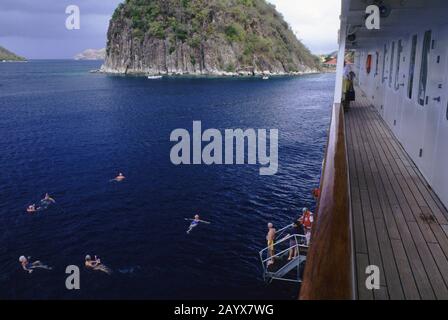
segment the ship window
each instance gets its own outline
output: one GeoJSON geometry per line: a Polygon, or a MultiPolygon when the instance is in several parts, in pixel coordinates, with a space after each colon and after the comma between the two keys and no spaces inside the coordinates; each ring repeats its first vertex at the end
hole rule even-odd
{"type": "Polygon", "coordinates": [[[448,119],[448,105],[447,103],[446,117],[447,121],[448,119]]]}
{"type": "Polygon", "coordinates": [[[425,33],[423,45],[422,58],[420,75],[419,84],[419,89],[418,100],[419,104],[423,106],[425,104],[426,92],[428,72],[428,68],[429,54],[431,46],[431,42],[432,32],[430,31],[426,31],[425,33]]]}
{"type": "Polygon", "coordinates": [[[375,78],[379,73],[379,52],[376,52],[376,56],[375,69],[375,76],[374,74],[375,78]]]}
{"type": "Polygon", "coordinates": [[[386,79],[385,77],[386,71],[386,60],[388,51],[387,48],[387,44],[385,44],[384,47],[383,63],[382,70],[382,81],[383,85],[386,79]]]}
{"type": "Polygon", "coordinates": [[[393,67],[395,52],[395,42],[393,42],[392,45],[391,53],[390,58],[390,65],[388,78],[389,84],[390,89],[392,87],[392,83],[393,67]]]}
{"type": "Polygon", "coordinates": [[[412,39],[412,44],[410,62],[409,72],[408,81],[408,99],[412,99],[414,81],[414,77],[416,58],[417,42],[418,38],[415,34],[412,39]]]}
{"type": "Polygon", "coordinates": [[[395,90],[399,90],[400,85],[399,80],[400,68],[400,64],[403,50],[402,41],[400,41],[402,40],[398,41],[397,52],[396,60],[395,73],[395,77],[394,84],[395,90]]]}

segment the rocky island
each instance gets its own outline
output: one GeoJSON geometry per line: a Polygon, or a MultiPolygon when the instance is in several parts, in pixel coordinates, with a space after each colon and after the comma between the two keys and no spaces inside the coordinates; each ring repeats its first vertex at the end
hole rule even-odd
{"type": "Polygon", "coordinates": [[[26,59],[15,54],[4,48],[0,46],[0,62],[22,62],[26,61],[26,59]]]}
{"type": "Polygon", "coordinates": [[[109,73],[161,75],[208,75],[215,76],[238,75],[280,75],[309,73],[319,71],[319,60],[296,37],[290,27],[272,5],[263,0],[125,0],[115,11],[109,25],[106,55],[101,71],[109,73]]]}

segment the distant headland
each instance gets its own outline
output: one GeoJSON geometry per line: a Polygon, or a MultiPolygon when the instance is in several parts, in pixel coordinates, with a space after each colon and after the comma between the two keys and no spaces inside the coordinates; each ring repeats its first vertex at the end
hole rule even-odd
{"type": "Polygon", "coordinates": [[[21,57],[13,53],[5,48],[1,46],[0,47],[0,62],[23,62],[27,61],[27,59],[23,57],[21,57]]]}
{"type": "Polygon", "coordinates": [[[106,49],[104,48],[100,49],[88,49],[78,54],[73,58],[76,60],[103,60],[105,59],[106,49]]]}

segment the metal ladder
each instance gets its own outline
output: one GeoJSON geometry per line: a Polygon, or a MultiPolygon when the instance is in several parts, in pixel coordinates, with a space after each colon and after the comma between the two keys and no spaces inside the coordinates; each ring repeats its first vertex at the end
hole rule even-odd
{"type": "MultiPolygon", "coordinates": [[[[293,234],[295,235],[289,235],[274,243],[273,247],[274,251],[274,255],[270,256],[269,247],[265,248],[259,252],[260,259],[263,270],[263,277],[266,282],[271,282],[275,280],[294,282],[298,283],[302,282],[301,276],[302,266],[306,259],[306,254],[309,248],[306,244],[306,237],[303,235],[293,234]],[[292,259],[288,261],[287,259],[291,250],[297,250],[297,255],[292,259]],[[269,265],[270,260],[274,262],[273,264],[269,265]],[[292,239],[293,245],[289,244],[292,239]]],[[[277,231],[280,236],[289,226],[277,231]]]]}

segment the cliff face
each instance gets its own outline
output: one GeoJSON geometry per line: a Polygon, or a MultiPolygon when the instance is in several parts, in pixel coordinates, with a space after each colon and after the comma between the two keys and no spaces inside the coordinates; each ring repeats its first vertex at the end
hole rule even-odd
{"type": "Polygon", "coordinates": [[[301,43],[297,39],[287,24],[273,6],[268,4],[263,0],[126,0],[124,4],[120,4],[110,21],[105,62],[101,71],[113,73],[178,74],[215,75],[248,74],[282,74],[317,71],[318,59],[301,43]]]}

